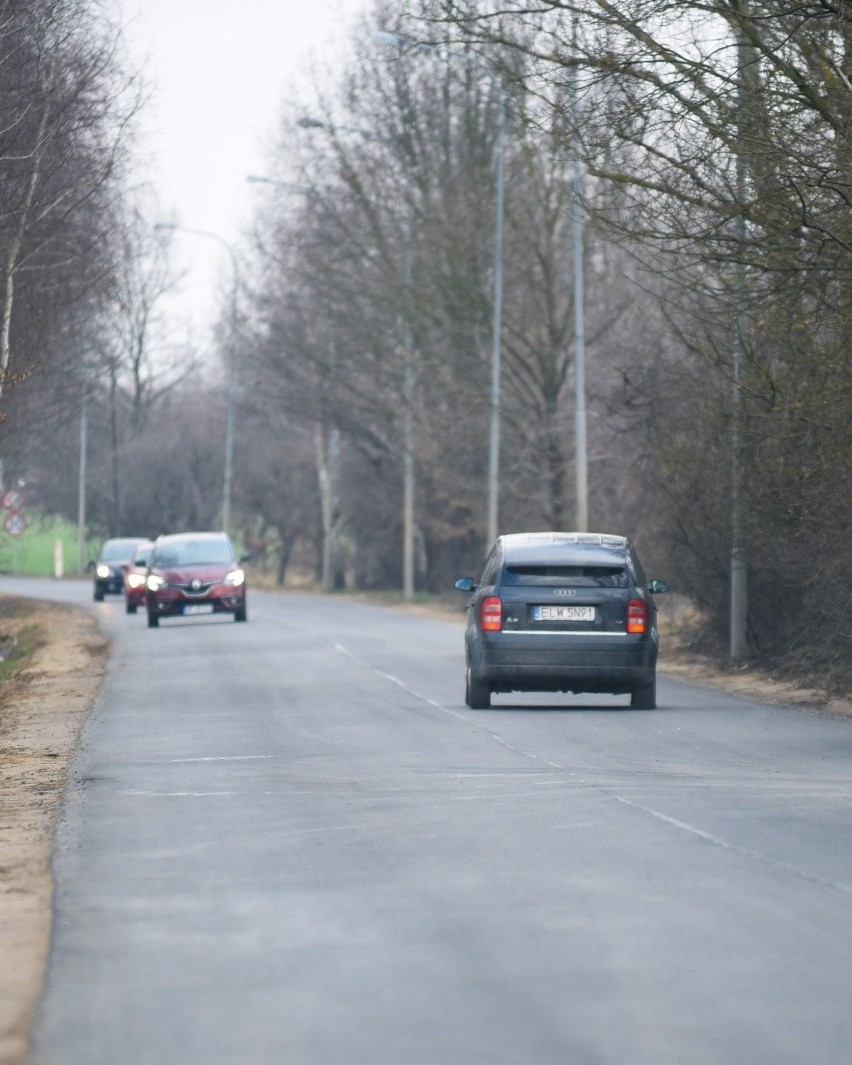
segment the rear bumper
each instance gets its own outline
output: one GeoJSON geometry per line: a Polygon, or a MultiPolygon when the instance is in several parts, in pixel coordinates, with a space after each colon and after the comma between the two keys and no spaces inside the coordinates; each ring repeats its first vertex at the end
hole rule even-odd
{"type": "Polygon", "coordinates": [[[654,676],[658,650],[657,632],[639,635],[537,634],[502,632],[491,634],[478,633],[469,643],[471,668],[476,679],[490,686],[495,691],[550,691],[626,693],[636,684],[649,682],[654,676]]]}

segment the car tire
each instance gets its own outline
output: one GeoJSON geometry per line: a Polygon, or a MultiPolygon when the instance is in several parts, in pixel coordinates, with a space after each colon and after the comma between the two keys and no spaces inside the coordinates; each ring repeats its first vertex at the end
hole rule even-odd
{"type": "Polygon", "coordinates": [[[247,622],[247,606],[243,605],[242,607],[236,609],[234,613],[234,622],[247,622]]]}
{"type": "Polygon", "coordinates": [[[650,682],[634,685],[631,692],[631,700],[630,704],[631,708],[649,710],[656,709],[657,704],[656,699],[656,675],[654,675],[650,682]]]}
{"type": "Polygon", "coordinates": [[[486,684],[474,678],[470,667],[468,666],[466,673],[465,698],[466,705],[472,709],[489,709],[491,705],[491,690],[486,684]]]}
{"type": "Polygon", "coordinates": [[[126,603],[126,614],[135,614],[137,611],[137,604],[126,603]]]}
{"type": "Polygon", "coordinates": [[[93,595],[94,601],[98,602],[102,602],[104,599],[104,592],[97,589],[95,589],[93,595]]]}
{"type": "Polygon", "coordinates": [[[158,627],[159,623],[159,615],[155,612],[148,611],[147,618],[147,624],[148,628],[154,628],[158,627]]]}

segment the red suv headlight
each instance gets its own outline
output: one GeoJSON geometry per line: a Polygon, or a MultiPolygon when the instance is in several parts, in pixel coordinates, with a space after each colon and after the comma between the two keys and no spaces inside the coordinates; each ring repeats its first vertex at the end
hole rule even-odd
{"type": "Polygon", "coordinates": [[[496,596],[491,596],[482,600],[480,617],[482,630],[487,631],[501,631],[502,627],[502,602],[500,598],[496,596]]]}

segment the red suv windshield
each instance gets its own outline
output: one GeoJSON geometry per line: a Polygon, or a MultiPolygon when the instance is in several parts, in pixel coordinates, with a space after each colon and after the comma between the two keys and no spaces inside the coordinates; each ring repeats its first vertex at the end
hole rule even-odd
{"type": "Polygon", "coordinates": [[[162,544],[157,547],[153,565],[163,567],[201,565],[230,564],[235,560],[230,544],[225,540],[186,540],[184,541],[162,544]]]}

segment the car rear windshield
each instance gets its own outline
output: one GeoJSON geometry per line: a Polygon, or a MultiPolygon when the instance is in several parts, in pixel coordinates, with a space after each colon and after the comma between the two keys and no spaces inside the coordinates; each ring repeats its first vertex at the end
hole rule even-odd
{"type": "Polygon", "coordinates": [[[190,541],[177,543],[165,544],[156,547],[154,564],[158,566],[176,566],[226,564],[233,561],[233,555],[230,546],[226,541],[210,540],[190,541]]]}
{"type": "Polygon", "coordinates": [[[603,587],[626,588],[630,586],[628,571],[625,566],[599,565],[584,565],[510,564],[505,567],[502,583],[507,585],[532,586],[555,584],[579,587],[603,587]]]}

